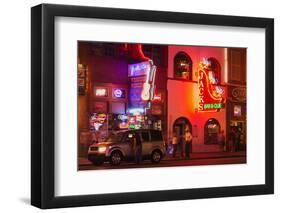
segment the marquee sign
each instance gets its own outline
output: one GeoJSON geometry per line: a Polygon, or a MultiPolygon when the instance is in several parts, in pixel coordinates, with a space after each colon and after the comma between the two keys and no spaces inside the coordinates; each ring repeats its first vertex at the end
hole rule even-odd
{"type": "Polygon", "coordinates": [[[219,111],[223,106],[224,97],[223,99],[224,89],[215,83],[212,84],[213,81],[210,80],[213,80],[209,78],[209,72],[213,72],[211,70],[210,64],[207,60],[203,60],[199,65],[198,78],[198,87],[199,93],[198,108],[198,112],[214,112],[219,111]]]}

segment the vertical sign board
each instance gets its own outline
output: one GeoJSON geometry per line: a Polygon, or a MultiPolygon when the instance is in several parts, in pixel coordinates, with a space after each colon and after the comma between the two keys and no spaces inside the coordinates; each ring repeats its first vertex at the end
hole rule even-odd
{"type": "Polygon", "coordinates": [[[130,107],[137,108],[144,108],[149,100],[152,100],[154,96],[154,84],[156,71],[156,67],[151,60],[149,61],[145,61],[140,63],[128,65],[128,75],[130,79],[130,90],[129,94],[130,102],[130,107]]]}
{"type": "Polygon", "coordinates": [[[130,103],[130,107],[135,108],[144,108],[146,105],[146,101],[143,101],[141,97],[142,92],[144,83],[145,83],[147,75],[150,69],[150,65],[149,61],[145,61],[145,62],[138,63],[136,64],[132,64],[128,65],[128,75],[130,79],[130,88],[129,95],[130,103]]]}
{"type": "Polygon", "coordinates": [[[220,110],[223,106],[223,100],[224,89],[218,85],[211,84],[210,81],[208,73],[210,70],[210,64],[202,62],[201,61],[199,65],[198,78],[198,89],[199,93],[198,102],[198,112],[215,112],[220,110]]]}

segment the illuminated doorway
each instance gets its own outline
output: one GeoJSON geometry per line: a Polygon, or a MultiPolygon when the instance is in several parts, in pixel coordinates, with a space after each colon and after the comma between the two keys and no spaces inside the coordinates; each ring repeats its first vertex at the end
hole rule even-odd
{"type": "Polygon", "coordinates": [[[219,131],[220,133],[220,128],[221,128],[219,123],[216,119],[212,118],[210,120],[209,118],[205,124],[204,130],[205,134],[204,141],[205,144],[218,144],[217,138],[219,131]]]}
{"type": "Polygon", "coordinates": [[[191,123],[187,118],[183,117],[180,117],[176,119],[173,125],[173,132],[177,134],[176,135],[179,140],[180,143],[182,139],[185,131],[187,129],[189,129],[192,134],[192,127],[191,123]]]}

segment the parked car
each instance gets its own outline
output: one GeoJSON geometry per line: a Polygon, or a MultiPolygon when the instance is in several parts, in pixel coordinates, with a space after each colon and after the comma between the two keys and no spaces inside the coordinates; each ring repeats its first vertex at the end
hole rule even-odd
{"type": "Polygon", "coordinates": [[[139,130],[131,130],[121,131],[113,133],[103,142],[93,144],[89,147],[88,152],[88,159],[95,165],[102,165],[105,161],[109,161],[113,165],[119,165],[123,161],[133,161],[135,157],[133,147],[133,141],[135,134],[139,134],[141,139],[142,147],[142,160],[151,160],[152,163],[159,163],[165,154],[165,147],[163,139],[162,132],[158,130],[144,129],[139,130]]]}

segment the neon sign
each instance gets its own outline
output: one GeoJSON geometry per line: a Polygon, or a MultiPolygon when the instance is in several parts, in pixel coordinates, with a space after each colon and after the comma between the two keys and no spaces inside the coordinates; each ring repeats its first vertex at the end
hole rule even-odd
{"type": "Polygon", "coordinates": [[[150,69],[147,71],[146,80],[143,85],[143,89],[141,95],[142,100],[146,101],[151,100],[153,99],[154,95],[155,86],[154,84],[155,82],[156,66],[152,64],[154,63],[151,61],[150,60],[151,65],[151,69],[150,69]]]}
{"type": "Polygon", "coordinates": [[[128,65],[128,76],[131,77],[141,76],[146,75],[149,70],[150,70],[150,66],[151,66],[149,62],[150,61],[147,61],[143,62],[135,64],[128,65]]]}
{"type": "Polygon", "coordinates": [[[114,89],[113,92],[113,96],[116,98],[125,98],[125,90],[123,89],[114,89]]]}
{"type": "Polygon", "coordinates": [[[106,116],[107,118],[106,114],[102,113],[93,113],[90,118],[90,121],[89,119],[91,129],[93,129],[97,131],[99,130],[101,126],[103,126],[106,120],[106,116]]]}
{"type": "Polygon", "coordinates": [[[158,93],[154,94],[154,96],[153,101],[157,102],[161,102],[162,100],[162,94],[161,93],[158,93]]]}
{"type": "Polygon", "coordinates": [[[201,112],[215,112],[222,108],[224,99],[223,100],[224,89],[221,87],[217,85],[212,85],[214,82],[212,78],[210,78],[209,72],[211,72],[210,62],[209,64],[208,61],[207,61],[203,59],[203,61],[199,63],[198,80],[199,99],[198,102],[198,111],[201,112]]]}
{"type": "Polygon", "coordinates": [[[101,97],[106,97],[107,95],[107,89],[105,88],[96,88],[95,93],[96,96],[101,97]]]}

